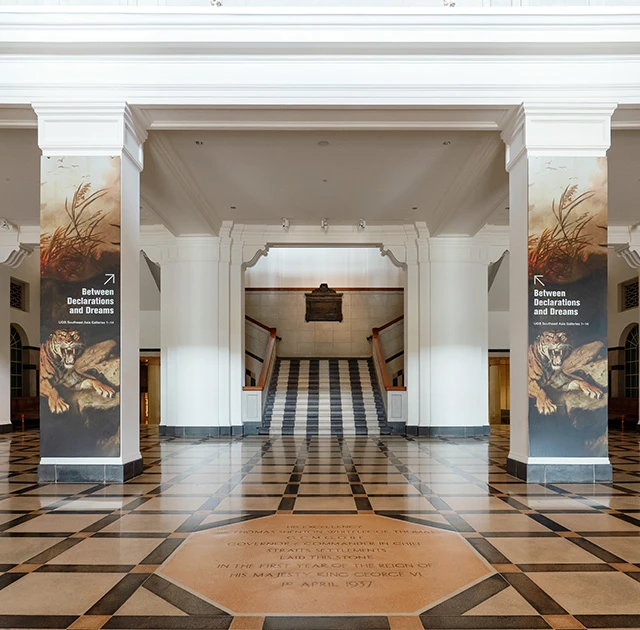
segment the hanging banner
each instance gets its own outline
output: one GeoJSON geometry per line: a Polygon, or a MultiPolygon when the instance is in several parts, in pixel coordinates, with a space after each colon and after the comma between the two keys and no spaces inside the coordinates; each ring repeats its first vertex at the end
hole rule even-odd
{"type": "Polygon", "coordinates": [[[41,289],[40,416],[42,457],[119,457],[120,450],[120,157],[49,157],[41,158],[41,241],[40,245],[41,289]]]}
{"type": "Polygon", "coordinates": [[[607,241],[607,158],[550,158],[536,157],[529,161],[528,265],[529,279],[529,330],[528,375],[530,456],[535,457],[607,457],[607,451],[607,250],[603,246],[607,241]]]}

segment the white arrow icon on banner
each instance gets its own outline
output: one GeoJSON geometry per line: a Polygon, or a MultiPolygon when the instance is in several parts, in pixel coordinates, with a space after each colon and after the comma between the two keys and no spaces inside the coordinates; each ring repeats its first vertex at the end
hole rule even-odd
{"type": "Polygon", "coordinates": [[[534,286],[537,281],[543,287],[546,285],[542,282],[541,278],[543,278],[543,275],[534,275],[534,286]]]}
{"type": "Polygon", "coordinates": [[[109,284],[107,283],[111,282],[115,284],[115,274],[105,274],[106,278],[104,285],[109,284]]]}

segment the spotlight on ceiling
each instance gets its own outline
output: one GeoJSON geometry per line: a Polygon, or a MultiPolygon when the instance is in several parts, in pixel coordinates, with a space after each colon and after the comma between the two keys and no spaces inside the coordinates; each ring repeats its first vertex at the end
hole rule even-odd
{"type": "Polygon", "coordinates": [[[364,230],[366,227],[366,223],[365,219],[361,218],[360,217],[358,224],[358,229],[360,230],[364,230]]]}
{"type": "Polygon", "coordinates": [[[321,140],[317,142],[318,146],[325,147],[323,146],[327,146],[331,143],[329,141],[325,140],[321,140]]]}
{"type": "Polygon", "coordinates": [[[283,218],[282,221],[282,226],[283,230],[288,231],[290,226],[290,220],[287,218],[283,218]]]}
{"type": "Polygon", "coordinates": [[[328,231],[329,224],[327,218],[322,218],[320,224],[322,229],[326,232],[328,231]]]}

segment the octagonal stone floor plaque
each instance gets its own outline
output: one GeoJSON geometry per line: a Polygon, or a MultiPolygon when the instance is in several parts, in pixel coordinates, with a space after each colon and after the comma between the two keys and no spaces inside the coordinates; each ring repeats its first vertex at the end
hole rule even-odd
{"type": "Polygon", "coordinates": [[[196,532],[159,568],[158,573],[234,614],[296,614],[301,615],[362,614],[405,614],[418,612],[495,572],[458,533],[375,515],[276,515],[196,532]]]}

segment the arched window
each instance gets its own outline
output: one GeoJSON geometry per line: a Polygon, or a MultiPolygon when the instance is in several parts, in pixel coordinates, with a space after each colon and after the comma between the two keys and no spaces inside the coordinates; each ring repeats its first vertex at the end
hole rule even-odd
{"type": "Polygon", "coordinates": [[[636,323],[630,330],[626,338],[624,347],[625,361],[625,397],[639,397],[639,327],[636,323]]]}
{"type": "Polygon", "coordinates": [[[10,351],[11,373],[11,397],[19,397],[23,395],[23,345],[21,335],[15,327],[11,325],[10,330],[10,351]]]}

